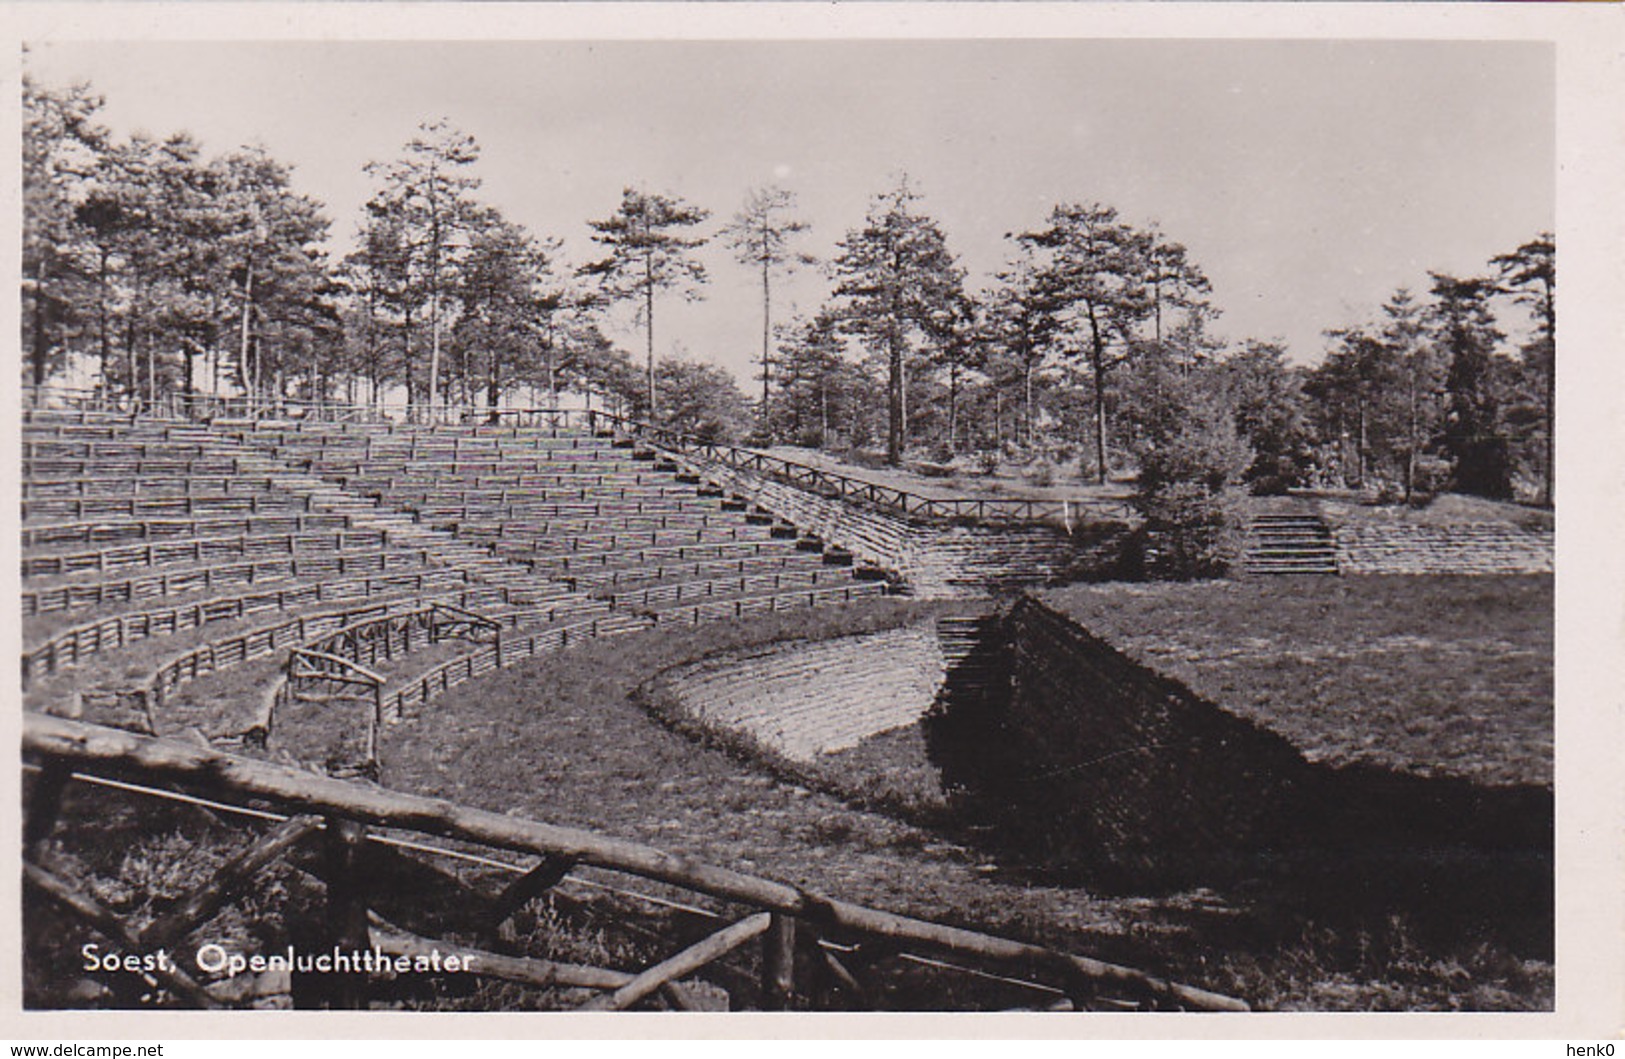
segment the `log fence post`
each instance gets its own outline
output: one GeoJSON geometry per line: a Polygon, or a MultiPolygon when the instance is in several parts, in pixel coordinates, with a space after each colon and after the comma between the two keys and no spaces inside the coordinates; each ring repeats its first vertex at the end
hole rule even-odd
{"type": "MultiPolygon", "coordinates": [[[[366,829],[362,824],[346,818],[329,816],[326,821],[325,837],[328,934],[334,947],[344,954],[363,954],[370,949],[370,936],[362,876],[361,855],[366,838],[366,829]]],[[[328,1004],[332,1009],[357,1010],[367,1007],[367,980],[364,972],[339,973],[335,971],[324,985],[328,1004]]]]}
{"type": "Polygon", "coordinates": [[[66,785],[71,777],[71,770],[64,762],[50,760],[42,768],[30,790],[24,823],[24,857],[30,860],[35,860],[47,839],[54,830],[66,785]]]}
{"type": "Polygon", "coordinates": [[[772,913],[762,944],[762,967],[761,1000],[764,1011],[787,1011],[794,996],[794,970],[796,923],[795,918],[781,913],[772,913]]]}

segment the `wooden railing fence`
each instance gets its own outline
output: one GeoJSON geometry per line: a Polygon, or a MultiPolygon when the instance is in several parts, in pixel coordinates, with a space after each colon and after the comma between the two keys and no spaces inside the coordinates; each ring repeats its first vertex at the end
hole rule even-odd
{"type": "Polygon", "coordinates": [[[38,554],[23,557],[20,564],[23,577],[47,576],[184,562],[200,563],[215,558],[298,554],[302,552],[342,552],[353,549],[380,548],[388,543],[385,530],[342,530],[344,531],[228,536],[151,542],[83,552],[38,554]]]}
{"type": "Polygon", "coordinates": [[[432,587],[446,587],[445,582],[465,580],[467,576],[455,570],[419,571],[389,576],[336,579],[207,600],[188,605],[116,615],[69,629],[22,655],[22,680],[25,691],[33,682],[73,666],[95,654],[120,648],[159,635],[170,635],[219,621],[235,620],[270,610],[284,610],[335,600],[363,598],[388,593],[423,591],[432,587]]]}
{"type": "MultiPolygon", "coordinates": [[[[1136,1007],[1217,1011],[1246,1011],[1236,999],[1093,958],[862,906],[797,886],[707,864],[635,842],[300,771],[199,746],[32,713],[24,719],[24,759],[41,766],[27,795],[24,880],[29,889],[126,951],[138,952],[185,939],[250,890],[256,879],[300,844],[318,838],[325,850],[326,936],[341,951],[407,953],[433,950],[471,960],[468,973],[533,986],[567,986],[595,991],[582,1010],[617,1010],[633,1007],[659,992],[677,1007],[686,1003],[681,982],[760,938],[755,988],[733,998],[732,1007],[786,1008],[818,986],[842,993],[844,1007],[875,1005],[874,963],[905,954],[948,960],[1060,992],[1075,1009],[1136,1007]],[[500,894],[470,893],[470,901],[490,907],[492,928],[529,902],[552,891],[573,874],[592,869],[683,889],[741,911],[725,927],[641,970],[585,966],[485,951],[467,943],[417,937],[386,922],[369,905],[369,878],[359,866],[367,842],[390,842],[397,852],[449,853],[415,836],[469,844],[494,862],[519,853],[523,875],[500,894]],[[281,821],[174,904],[166,913],[139,929],[97,900],[90,889],[57,868],[49,850],[67,784],[83,778],[171,798],[191,795],[228,807],[252,800],[254,815],[281,821]]],[[[179,962],[152,974],[181,1003],[207,1008],[224,1007],[219,984],[203,981],[179,962]]],[[[325,1006],[365,1008],[370,984],[365,973],[325,975],[325,1006]]]]}
{"type": "Polygon", "coordinates": [[[379,573],[421,566],[427,563],[430,553],[423,549],[306,555],[200,567],[111,581],[93,581],[26,590],[21,594],[22,613],[27,616],[207,590],[230,585],[254,584],[312,577],[347,579],[358,573],[379,573]]]}
{"type": "MultiPolygon", "coordinates": [[[[1131,505],[1101,498],[1054,501],[993,497],[929,497],[730,444],[700,438],[605,411],[533,408],[493,408],[446,406],[433,409],[407,408],[398,411],[404,420],[430,426],[437,424],[510,424],[515,427],[538,426],[557,430],[579,424],[592,433],[612,433],[682,454],[697,461],[710,462],[778,480],[812,492],[915,519],[955,522],[1023,523],[1046,522],[1069,526],[1090,519],[1122,520],[1135,517],[1131,505]]],[[[236,408],[244,418],[302,418],[314,423],[363,423],[384,417],[364,407],[290,401],[266,402],[240,398],[196,398],[189,411],[184,405],[167,405],[164,412],[177,417],[210,418],[236,408]]]]}

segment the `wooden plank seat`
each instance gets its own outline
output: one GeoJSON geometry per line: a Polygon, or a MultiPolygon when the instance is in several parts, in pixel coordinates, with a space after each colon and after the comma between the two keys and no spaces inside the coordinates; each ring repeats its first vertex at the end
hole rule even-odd
{"type": "Polygon", "coordinates": [[[542,474],[550,472],[595,473],[632,472],[649,467],[647,463],[626,459],[593,456],[571,461],[533,458],[424,459],[391,463],[387,461],[358,459],[291,460],[310,473],[330,478],[403,471],[441,478],[520,473],[542,474]]]}
{"type": "Polygon", "coordinates": [[[687,580],[700,580],[731,576],[746,576],[795,569],[829,569],[819,554],[782,549],[777,551],[733,557],[704,559],[663,559],[652,563],[600,568],[570,574],[568,579],[578,590],[593,592],[687,580]]]}
{"type": "Polygon", "coordinates": [[[770,540],[771,536],[767,527],[745,526],[717,526],[692,529],[660,529],[636,531],[608,531],[551,538],[533,537],[495,542],[496,554],[523,559],[531,555],[559,555],[577,552],[598,552],[634,549],[651,546],[770,540]]]}
{"type": "Polygon", "coordinates": [[[107,549],[28,555],[21,559],[22,575],[28,577],[90,570],[107,571],[139,566],[150,567],[174,563],[200,563],[211,559],[330,552],[381,546],[386,542],[383,532],[376,530],[357,530],[332,533],[292,534],[253,536],[247,535],[147,543],[107,549]]]}
{"type": "Polygon", "coordinates": [[[21,505],[24,520],[54,519],[123,518],[191,517],[203,515],[246,514],[311,511],[315,505],[309,497],[283,492],[249,492],[215,495],[139,496],[124,497],[108,496],[67,497],[24,500],[21,505]]]}
{"type": "Polygon", "coordinates": [[[854,582],[846,584],[714,599],[698,603],[685,601],[668,603],[647,608],[645,612],[655,617],[660,624],[699,624],[706,621],[745,617],[751,614],[843,603],[859,599],[882,597],[888,589],[882,582],[854,582]]]}
{"type": "Polygon", "coordinates": [[[455,494],[476,491],[519,491],[534,496],[589,499],[600,494],[609,499],[631,496],[695,496],[695,487],[689,484],[675,483],[669,474],[645,472],[537,474],[515,472],[466,476],[450,479],[431,475],[367,473],[336,479],[350,490],[365,493],[387,493],[404,497],[432,495],[438,491],[455,494]]]}
{"type": "Polygon", "coordinates": [[[224,495],[274,492],[282,488],[271,475],[162,476],[137,478],[124,475],[91,475],[63,478],[25,479],[20,482],[22,499],[42,499],[55,497],[224,495]]]}
{"type": "Polygon", "coordinates": [[[849,570],[819,566],[812,568],[794,568],[771,572],[673,581],[609,592],[606,597],[614,606],[647,609],[659,609],[682,603],[696,603],[716,599],[779,593],[821,587],[836,587],[855,583],[849,570]]]}
{"type": "Polygon", "coordinates": [[[20,595],[24,616],[105,606],[197,592],[219,591],[232,586],[271,583],[301,579],[375,576],[421,570],[433,563],[428,551],[393,548],[283,557],[212,564],[189,564],[183,569],[110,580],[95,571],[34,578],[20,595]]]}
{"type": "Polygon", "coordinates": [[[199,457],[143,457],[55,458],[23,459],[21,467],[23,478],[124,475],[136,476],[217,475],[236,475],[241,469],[237,459],[232,457],[203,456],[199,457]]]}
{"type": "Polygon", "coordinates": [[[723,509],[718,498],[696,496],[690,487],[687,493],[599,497],[584,489],[563,497],[527,490],[502,488],[486,490],[449,488],[433,492],[396,492],[376,494],[379,499],[387,499],[392,505],[409,509],[428,516],[462,511],[487,510],[508,511],[512,516],[543,517],[571,517],[690,512],[719,512],[723,509]]]}
{"type": "Polygon", "coordinates": [[[496,553],[512,561],[521,561],[533,569],[564,579],[577,574],[623,568],[635,568],[654,563],[690,560],[738,558],[757,555],[796,553],[793,542],[781,539],[763,539],[616,547],[549,553],[497,544],[496,553]]]}
{"type": "Polygon", "coordinates": [[[91,440],[34,438],[24,437],[21,455],[24,460],[44,460],[55,459],[96,461],[109,460],[198,459],[208,455],[209,447],[198,441],[162,440],[116,438],[91,440]]]}
{"type": "Polygon", "coordinates": [[[741,524],[736,514],[714,510],[693,510],[593,515],[589,514],[553,516],[533,515],[521,507],[510,505],[493,505],[489,507],[446,508],[441,510],[418,509],[419,521],[437,528],[450,528],[466,539],[554,539],[564,536],[587,536],[604,532],[735,528],[741,524]]]}
{"type": "Polygon", "coordinates": [[[26,550],[52,545],[125,543],[140,540],[171,540],[198,537],[301,533],[345,530],[352,524],[346,515],[297,513],[185,518],[122,519],[25,524],[20,531],[20,544],[26,550]]]}
{"type": "Polygon", "coordinates": [[[467,586],[458,572],[442,568],[400,573],[311,581],[291,580],[224,597],[211,593],[196,593],[194,599],[166,599],[161,606],[142,600],[99,610],[94,621],[74,621],[81,615],[65,611],[49,617],[24,621],[23,681],[46,675],[98,653],[122,648],[141,640],[267,612],[291,612],[305,608],[388,597],[457,591],[467,586]]]}

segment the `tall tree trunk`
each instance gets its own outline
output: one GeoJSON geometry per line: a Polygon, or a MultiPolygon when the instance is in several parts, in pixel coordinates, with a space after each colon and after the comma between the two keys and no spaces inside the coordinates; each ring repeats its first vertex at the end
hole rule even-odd
{"type": "Polygon", "coordinates": [[[1105,364],[1104,343],[1095,309],[1092,304],[1087,308],[1091,327],[1091,361],[1095,407],[1094,412],[1095,438],[1097,453],[1097,484],[1105,485],[1108,478],[1108,463],[1106,445],[1105,376],[1105,364]]]}
{"type": "Polygon", "coordinates": [[[1404,490],[1404,497],[1407,504],[1412,503],[1415,487],[1416,453],[1418,445],[1418,422],[1419,418],[1418,397],[1419,382],[1418,375],[1417,353],[1413,351],[1410,356],[1410,370],[1408,374],[1407,405],[1407,445],[1404,490]]]}
{"type": "Polygon", "coordinates": [[[820,448],[827,448],[830,443],[830,430],[827,381],[821,378],[819,386],[820,398],[820,448]]]}
{"type": "Polygon", "coordinates": [[[499,422],[500,418],[497,414],[500,403],[500,383],[498,373],[498,361],[494,347],[488,353],[487,400],[491,423],[495,424],[499,422]]]}
{"type": "Polygon", "coordinates": [[[100,251],[98,324],[99,352],[101,364],[101,374],[105,384],[113,357],[111,336],[109,326],[109,252],[104,249],[100,251]]]}
{"type": "Polygon", "coordinates": [[[1367,412],[1365,396],[1361,394],[1357,400],[1356,409],[1357,419],[1356,461],[1358,481],[1358,487],[1363,490],[1366,485],[1366,478],[1367,466],[1366,460],[1367,446],[1367,412]]]}
{"type": "Polygon", "coordinates": [[[244,299],[240,322],[239,349],[239,377],[247,393],[253,395],[255,388],[251,379],[249,361],[254,282],[254,261],[251,253],[245,267],[244,299]]]}
{"type": "Polygon", "coordinates": [[[655,421],[657,412],[654,355],[654,336],[653,303],[654,285],[651,258],[645,254],[645,281],[644,285],[646,332],[646,360],[649,418],[651,422],[655,421]]]}
{"type": "Polygon", "coordinates": [[[133,310],[127,326],[125,339],[126,381],[127,388],[132,399],[139,402],[140,391],[136,352],[138,328],[133,310]]]}
{"type": "Polygon", "coordinates": [[[1546,385],[1544,414],[1546,441],[1545,463],[1544,504],[1552,507],[1555,503],[1555,414],[1556,392],[1555,295],[1553,280],[1548,276],[1544,279],[1545,295],[1545,322],[1546,338],[1545,365],[1546,385]]]}
{"type": "Polygon", "coordinates": [[[770,359],[770,335],[771,331],[770,318],[770,264],[768,256],[765,252],[762,261],[763,320],[762,357],[762,395],[760,413],[761,432],[765,440],[771,442],[771,433],[769,413],[770,359]]]}
{"type": "Polygon", "coordinates": [[[47,333],[46,290],[46,270],[43,260],[37,267],[34,286],[34,294],[32,310],[33,326],[31,359],[33,384],[37,387],[43,386],[46,380],[49,351],[49,342],[47,333]]]}
{"type": "Polygon", "coordinates": [[[1034,447],[1035,427],[1033,404],[1033,379],[1035,362],[1029,358],[1024,365],[1023,421],[1026,447],[1030,450],[1034,447]]]}
{"type": "Polygon", "coordinates": [[[403,378],[408,406],[414,406],[420,403],[422,396],[421,384],[414,391],[414,363],[412,341],[412,313],[409,306],[403,311],[403,378]]]}

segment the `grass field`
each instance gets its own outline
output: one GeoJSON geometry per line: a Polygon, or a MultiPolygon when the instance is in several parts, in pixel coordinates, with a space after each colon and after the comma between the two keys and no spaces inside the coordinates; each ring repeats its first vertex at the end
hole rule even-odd
{"type": "MultiPolygon", "coordinates": [[[[658,719],[640,704],[637,691],[660,669],[777,640],[863,633],[933,617],[931,606],[893,600],[823,611],[644,634],[590,644],[515,668],[441,697],[418,719],[388,731],[383,748],[386,784],[517,814],[622,835],[684,854],[920,917],[955,922],[1118,961],[1242,996],[1264,1008],[1311,1010],[1416,1009],[1539,1009],[1551,1006],[1550,948],[1500,936],[1493,921],[1469,915],[1448,924],[1419,921],[1402,908],[1342,915],[1280,890],[1275,879],[1218,892],[1207,888],[1152,895],[1106,894],[1049,882],[988,853],[971,834],[934,820],[931,800],[917,798],[931,766],[917,728],[888,732],[799,776],[772,760],[752,761],[738,740],[698,738],[658,719]]],[[[1386,586],[1395,601],[1360,596],[1383,588],[1374,582],[1339,598],[1353,616],[1338,627],[1377,643],[1406,593],[1401,585],[1386,586]]],[[[1257,617],[1281,637],[1296,626],[1283,610],[1254,603],[1233,613],[1257,617]]],[[[1257,585],[1183,587],[1194,600],[1214,591],[1267,591],[1257,585]]],[[[1178,587],[1136,605],[1176,607],[1178,587]]],[[[1537,604],[1542,588],[1517,582],[1499,586],[1500,593],[1522,590],[1537,604]]],[[[1457,602],[1470,598],[1466,586],[1429,586],[1457,602]]],[[[1390,652],[1364,655],[1360,665],[1401,656],[1390,652]]],[[[1485,616],[1484,637],[1508,618],[1485,616]]],[[[1211,643],[1236,634],[1237,629],[1213,629],[1211,643]]],[[[1493,886],[1495,865],[1487,865],[1482,883],[1493,886]]],[[[1337,669],[1354,657],[1326,656],[1337,669]]],[[[1493,746],[1485,750],[1486,762],[1504,756],[1493,746]]],[[[1538,752],[1516,767],[1528,773],[1538,752]]]]}
{"type": "Polygon", "coordinates": [[[1138,661],[1179,680],[1204,697],[1286,736],[1311,760],[1333,764],[1365,763],[1420,775],[1455,775],[1490,784],[1550,784],[1553,752],[1553,585],[1550,576],[1410,577],[1258,578],[1197,584],[1075,586],[1045,592],[1042,598],[1138,661]]]}

